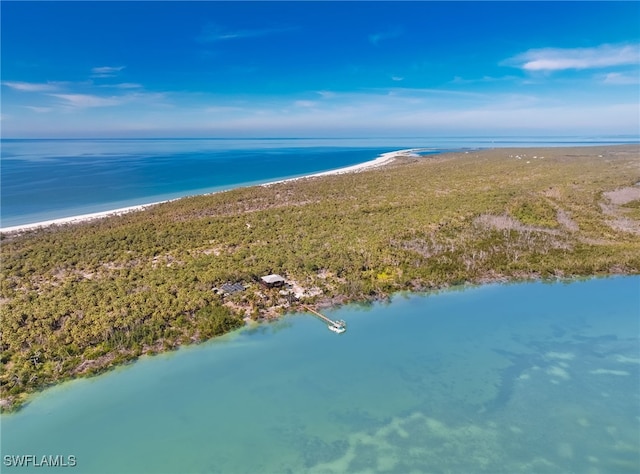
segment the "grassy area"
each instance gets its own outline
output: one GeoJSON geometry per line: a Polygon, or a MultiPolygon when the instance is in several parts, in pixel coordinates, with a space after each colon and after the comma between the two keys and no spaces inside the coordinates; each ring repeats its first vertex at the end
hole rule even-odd
{"type": "Polygon", "coordinates": [[[0,378],[4,408],[18,407],[29,393],[68,378],[96,373],[146,354],[208,339],[241,326],[245,317],[264,319],[295,308],[300,303],[322,305],[383,298],[396,291],[438,288],[460,283],[640,272],[640,223],[637,200],[615,201],[608,192],[627,189],[633,195],[640,180],[640,148],[636,146],[532,149],[502,149],[440,155],[422,159],[404,158],[387,167],[364,172],[315,178],[182,199],[139,212],[85,223],[2,236],[2,276],[0,291],[2,314],[2,371],[0,378]],[[300,300],[258,286],[259,276],[277,272],[291,282],[300,300]],[[228,296],[212,290],[227,282],[243,282],[247,290],[228,296]]]}

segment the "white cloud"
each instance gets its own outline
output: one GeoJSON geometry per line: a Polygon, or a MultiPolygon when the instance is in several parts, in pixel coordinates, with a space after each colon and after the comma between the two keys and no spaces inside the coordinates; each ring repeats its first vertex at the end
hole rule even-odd
{"type": "Polygon", "coordinates": [[[615,72],[617,73],[609,73],[605,75],[602,81],[606,84],[617,85],[636,85],[640,84],[640,75],[636,73],[637,74],[625,74],[615,72]]]}
{"type": "Polygon", "coordinates": [[[95,67],[91,69],[92,75],[91,77],[98,78],[104,78],[115,77],[121,71],[126,67],[124,66],[103,66],[101,67],[95,67]]]}
{"type": "Polygon", "coordinates": [[[316,93],[325,99],[328,99],[336,97],[337,94],[335,92],[331,91],[322,90],[320,91],[316,91],[316,93]]]}
{"type": "Polygon", "coordinates": [[[459,76],[455,76],[453,80],[450,81],[451,84],[457,84],[461,85],[472,84],[489,83],[500,82],[513,81],[517,79],[515,76],[510,75],[506,76],[499,77],[487,76],[483,76],[482,78],[468,79],[463,78],[459,76]]]}
{"type": "Polygon", "coordinates": [[[404,79],[404,77],[396,76],[391,76],[391,79],[394,81],[403,81],[404,79]]]}
{"type": "Polygon", "coordinates": [[[124,89],[136,89],[144,87],[140,84],[134,83],[119,83],[117,84],[104,84],[99,86],[102,87],[113,88],[124,89]]]}
{"type": "MultiPolygon", "coordinates": [[[[212,133],[223,135],[281,136],[283,132],[312,136],[383,134],[387,135],[468,133],[497,133],[506,131],[516,133],[630,133],[639,126],[637,96],[624,88],[605,88],[600,85],[598,91],[610,90],[616,93],[615,98],[604,95],[587,100],[588,91],[566,94],[564,90],[536,96],[502,92],[475,93],[466,91],[393,87],[346,92],[318,90],[295,96],[227,96],[214,94],[178,92],[150,93],[138,88],[104,89],[98,87],[46,94],[48,102],[27,102],[7,111],[14,115],[6,132],[15,135],[32,135],[38,130],[43,133],[43,126],[55,128],[60,136],[103,134],[118,135],[119,131],[137,130],[142,134],[169,132],[197,135],[212,133]],[[75,114],[64,112],[91,109],[91,113],[75,114]],[[112,94],[91,94],[98,90],[112,94]]],[[[613,82],[629,79],[624,73],[592,75],[602,84],[605,80],[613,82]]]]}
{"type": "Polygon", "coordinates": [[[613,104],[585,103],[579,99],[567,102],[562,97],[552,100],[534,96],[513,94],[487,94],[482,97],[471,97],[451,96],[446,90],[443,96],[433,96],[430,91],[408,90],[401,95],[388,95],[376,92],[356,93],[336,93],[329,102],[318,101],[312,108],[301,106],[295,108],[282,104],[258,101],[232,117],[226,116],[199,118],[198,113],[185,114],[184,125],[205,126],[220,133],[233,134],[240,130],[250,130],[254,133],[277,134],[283,130],[306,134],[326,133],[330,134],[371,132],[391,134],[408,133],[461,133],[513,131],[519,133],[626,133],[638,125],[637,104],[624,102],[613,104]]]}
{"type": "Polygon", "coordinates": [[[208,114],[219,114],[234,113],[241,112],[245,110],[240,107],[232,106],[209,106],[204,109],[204,112],[208,114]]]}
{"type": "Polygon", "coordinates": [[[244,29],[245,30],[225,30],[216,24],[210,23],[205,25],[201,33],[197,38],[198,41],[207,43],[249,38],[261,37],[284,33],[297,29],[292,27],[280,28],[244,29]]]}
{"type": "Polygon", "coordinates": [[[318,104],[316,102],[307,100],[298,100],[294,102],[294,105],[297,107],[303,107],[307,108],[314,107],[318,104]]]}
{"type": "Polygon", "coordinates": [[[25,82],[3,81],[2,84],[15,90],[27,92],[42,92],[53,91],[58,89],[58,85],[51,83],[33,83],[25,82]]]}
{"type": "Polygon", "coordinates": [[[102,107],[119,105],[123,102],[121,99],[114,97],[107,98],[94,95],[84,94],[49,94],[52,96],[64,100],[66,106],[70,106],[76,108],[102,107]]]}
{"type": "Polygon", "coordinates": [[[120,95],[104,96],[92,94],[76,93],[53,93],[48,95],[62,100],[61,106],[65,107],[80,108],[88,108],[118,106],[128,104],[135,103],[140,105],[165,107],[170,104],[166,103],[167,94],[162,92],[146,92],[134,90],[120,95]]]}
{"type": "Polygon", "coordinates": [[[104,66],[102,67],[96,67],[92,68],[91,72],[95,74],[113,74],[118,72],[124,69],[126,67],[124,66],[119,66],[115,67],[109,66],[104,66]]]}
{"type": "Polygon", "coordinates": [[[424,88],[393,87],[393,88],[374,90],[374,92],[391,96],[416,98],[435,97],[445,97],[449,96],[473,99],[482,99],[487,97],[486,94],[474,92],[446,89],[424,88]]]}
{"type": "Polygon", "coordinates": [[[310,112],[304,108],[295,113],[273,110],[245,114],[237,117],[207,121],[203,120],[198,124],[220,133],[232,135],[241,130],[250,130],[254,133],[277,134],[285,130],[303,135],[354,133],[415,134],[428,133],[498,133],[502,132],[533,133],[625,133],[638,126],[637,104],[623,104],[600,107],[588,105],[570,108],[564,106],[550,107],[513,106],[507,102],[458,110],[427,107],[408,108],[398,104],[380,102],[364,101],[360,104],[348,104],[310,112]]]}
{"type": "Polygon", "coordinates": [[[569,49],[553,48],[533,49],[506,60],[504,64],[520,68],[528,72],[545,71],[558,71],[572,69],[578,70],[602,68],[617,66],[640,64],[640,44],[613,45],[605,44],[596,47],[588,48],[577,48],[569,49]]]}
{"type": "Polygon", "coordinates": [[[51,107],[31,106],[23,106],[26,108],[35,112],[40,113],[45,113],[49,112],[53,110],[51,107]]]}

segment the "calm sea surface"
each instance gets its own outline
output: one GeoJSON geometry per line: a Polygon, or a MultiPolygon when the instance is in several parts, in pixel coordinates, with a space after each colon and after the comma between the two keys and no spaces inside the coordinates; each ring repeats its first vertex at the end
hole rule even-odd
{"type": "Polygon", "coordinates": [[[484,286],[425,295],[397,296],[388,304],[343,307],[326,314],[347,320],[349,330],[343,335],[332,334],[321,321],[307,315],[291,315],[276,323],[257,326],[199,346],[142,360],[103,376],[67,383],[44,392],[17,414],[2,417],[3,472],[162,473],[464,473],[635,473],[640,472],[640,276],[552,284],[534,283],[484,286]],[[7,455],[75,455],[77,468],[7,468],[7,455]]]}
{"type": "Polygon", "coordinates": [[[602,139],[552,138],[493,140],[456,138],[452,139],[417,138],[397,139],[205,139],[41,140],[4,139],[0,141],[1,151],[0,195],[2,208],[0,227],[7,227],[155,202],[190,195],[199,194],[339,168],[374,159],[382,153],[405,148],[425,147],[434,151],[470,147],[597,144],[637,142],[637,138],[602,139]]]}

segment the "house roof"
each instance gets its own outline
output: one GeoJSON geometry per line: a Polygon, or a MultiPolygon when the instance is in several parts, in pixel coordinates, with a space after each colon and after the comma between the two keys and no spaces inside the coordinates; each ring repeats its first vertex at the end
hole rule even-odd
{"type": "Polygon", "coordinates": [[[220,288],[224,291],[231,294],[245,290],[245,288],[242,284],[238,283],[226,283],[220,286],[220,288]]]}
{"type": "Polygon", "coordinates": [[[261,277],[262,281],[269,284],[277,283],[281,282],[285,282],[285,280],[282,276],[275,274],[265,276],[261,277]]]}

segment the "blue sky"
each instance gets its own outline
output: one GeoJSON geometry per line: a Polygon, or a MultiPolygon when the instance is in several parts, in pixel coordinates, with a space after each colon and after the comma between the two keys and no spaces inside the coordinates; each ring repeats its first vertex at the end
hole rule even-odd
{"type": "Polygon", "coordinates": [[[262,137],[590,135],[637,134],[640,128],[640,2],[136,2],[1,2],[1,124],[3,137],[262,137]]]}

